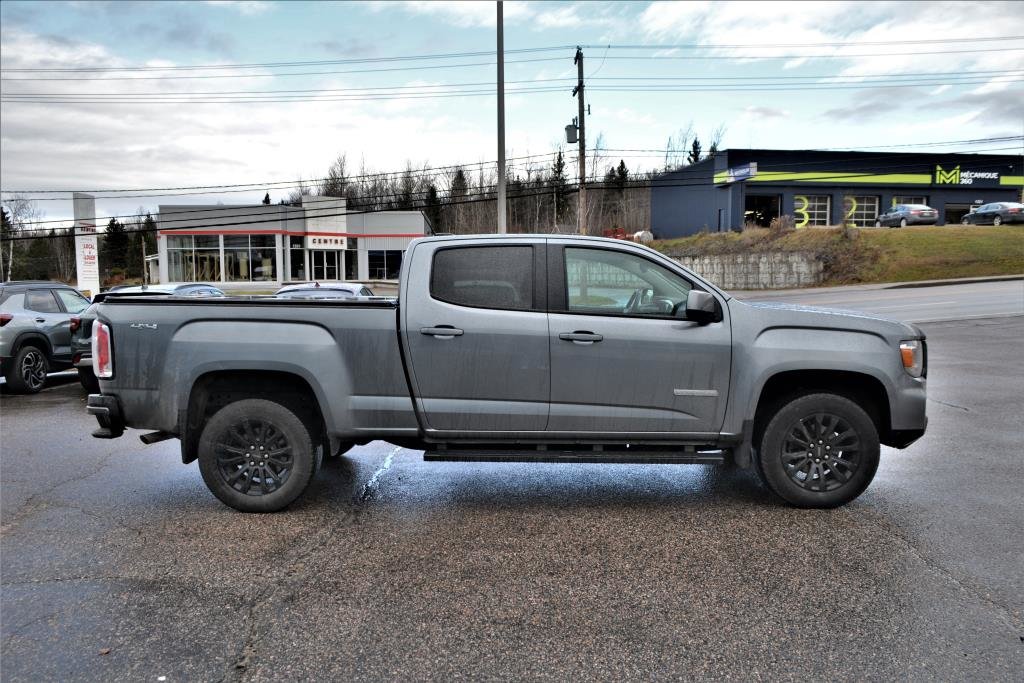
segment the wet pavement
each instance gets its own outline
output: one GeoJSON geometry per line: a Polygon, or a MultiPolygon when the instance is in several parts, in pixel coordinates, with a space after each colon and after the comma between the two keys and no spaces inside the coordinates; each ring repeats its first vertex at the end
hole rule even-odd
{"type": "Polygon", "coordinates": [[[885,449],[876,481],[860,499],[837,511],[798,511],[782,506],[746,471],[707,466],[424,463],[419,453],[376,442],[328,463],[304,498],[283,514],[246,516],[224,507],[205,490],[196,465],[181,466],[176,440],[144,447],[132,432],[113,442],[92,439],[82,389],[66,380],[36,396],[0,397],[0,575],[0,676],[5,680],[167,680],[565,678],[910,679],[1021,680],[1024,667],[1024,474],[1021,451],[1024,317],[929,324],[931,423],[926,437],[903,452],[885,449]]]}

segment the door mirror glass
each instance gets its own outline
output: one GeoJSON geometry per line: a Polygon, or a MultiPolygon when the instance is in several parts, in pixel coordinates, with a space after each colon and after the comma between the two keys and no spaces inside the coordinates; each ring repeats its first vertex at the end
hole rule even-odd
{"type": "Polygon", "coordinates": [[[716,322],[719,318],[717,304],[715,298],[709,293],[693,289],[688,293],[685,310],[685,318],[703,325],[712,322],[716,322]]]}

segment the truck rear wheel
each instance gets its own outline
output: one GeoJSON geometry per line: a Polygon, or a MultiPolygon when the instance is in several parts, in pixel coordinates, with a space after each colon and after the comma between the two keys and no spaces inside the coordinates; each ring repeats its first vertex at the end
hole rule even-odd
{"type": "Polygon", "coordinates": [[[767,487],[788,503],[798,507],[813,508],[830,508],[842,505],[856,498],[867,488],[874,476],[879,462],[880,446],[879,436],[873,420],[861,406],[846,397],[828,393],[815,393],[797,397],[781,406],[767,424],[758,449],[759,472],[767,487]]]}
{"type": "Polygon", "coordinates": [[[322,451],[314,446],[308,430],[301,419],[290,409],[273,401],[261,399],[246,399],[231,403],[215,413],[206,423],[200,437],[198,455],[201,474],[210,491],[225,504],[244,512],[275,512],[288,506],[305,491],[318,467],[322,451]]]}

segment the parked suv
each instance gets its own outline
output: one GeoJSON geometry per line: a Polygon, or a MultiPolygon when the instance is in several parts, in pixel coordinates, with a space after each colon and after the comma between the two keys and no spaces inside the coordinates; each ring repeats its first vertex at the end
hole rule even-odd
{"type": "Polygon", "coordinates": [[[50,281],[14,281],[0,284],[0,370],[6,379],[9,389],[19,393],[35,393],[43,389],[48,372],[71,368],[72,362],[70,319],[91,305],[87,298],[70,286],[50,281]]]}
{"type": "Polygon", "coordinates": [[[897,204],[884,214],[879,215],[875,223],[875,227],[906,227],[910,225],[933,225],[937,223],[939,213],[933,208],[923,204],[897,204]]]}
{"type": "MultiPolygon", "coordinates": [[[[95,303],[80,314],[72,317],[70,322],[72,362],[77,371],[81,385],[90,393],[99,393],[99,386],[93,368],[91,349],[92,324],[95,319],[95,303]]],[[[184,284],[150,285],[120,285],[113,287],[109,291],[124,294],[143,294],[197,297],[224,297],[225,293],[215,286],[202,283],[182,283],[184,284]]]]}

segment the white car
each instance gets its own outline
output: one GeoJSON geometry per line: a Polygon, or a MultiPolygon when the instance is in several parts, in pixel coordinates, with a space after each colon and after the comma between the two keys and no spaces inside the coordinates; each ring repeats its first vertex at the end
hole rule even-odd
{"type": "Polygon", "coordinates": [[[342,282],[321,284],[317,282],[299,283],[287,285],[279,289],[275,294],[276,298],[303,299],[329,299],[348,298],[371,297],[376,295],[369,288],[359,283],[342,282]]]}

